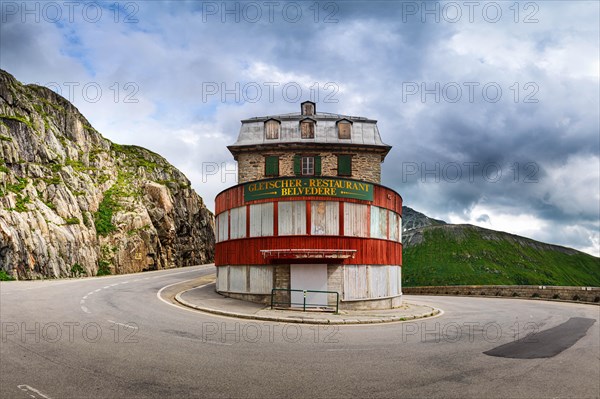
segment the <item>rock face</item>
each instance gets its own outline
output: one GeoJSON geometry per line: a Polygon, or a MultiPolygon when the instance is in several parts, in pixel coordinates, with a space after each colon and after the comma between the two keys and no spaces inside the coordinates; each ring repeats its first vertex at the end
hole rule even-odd
{"type": "Polygon", "coordinates": [[[188,179],[159,155],[140,147],[114,144],[100,135],[71,103],[47,88],[35,85],[23,85],[0,69],[0,269],[15,278],[24,279],[80,275],[117,274],[185,266],[212,262],[214,253],[214,216],[204,205],[202,199],[191,187],[188,179]]]}
{"type": "Polygon", "coordinates": [[[403,231],[407,231],[423,227],[431,226],[436,225],[443,225],[447,223],[443,221],[431,218],[422,213],[416,211],[409,207],[403,205],[402,210],[402,223],[403,231]]]}

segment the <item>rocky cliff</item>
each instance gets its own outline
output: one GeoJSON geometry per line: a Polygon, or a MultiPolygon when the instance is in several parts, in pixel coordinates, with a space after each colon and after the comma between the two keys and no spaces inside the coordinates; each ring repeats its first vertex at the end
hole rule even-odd
{"type": "Polygon", "coordinates": [[[444,221],[431,218],[407,206],[402,206],[402,226],[404,231],[435,225],[443,225],[447,223],[444,221]]]}
{"type": "Polygon", "coordinates": [[[19,279],[135,272],[200,264],[212,261],[214,253],[214,218],[185,176],[159,155],[140,147],[114,144],[100,135],[71,103],[47,88],[35,85],[22,85],[9,74],[0,70],[0,271],[19,279]]]}

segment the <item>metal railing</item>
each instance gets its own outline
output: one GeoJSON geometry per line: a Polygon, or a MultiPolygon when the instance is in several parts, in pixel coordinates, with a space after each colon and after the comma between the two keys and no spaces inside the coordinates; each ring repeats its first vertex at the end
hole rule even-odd
{"type": "Polygon", "coordinates": [[[334,291],[330,291],[308,290],[295,289],[273,288],[271,294],[271,309],[273,309],[274,305],[302,305],[304,312],[307,307],[312,308],[319,308],[321,307],[330,308],[328,303],[324,304],[308,303],[306,301],[307,297],[307,293],[315,293],[336,294],[336,300],[335,313],[338,313],[339,309],[339,292],[334,291]],[[303,303],[295,302],[291,302],[291,294],[289,302],[278,302],[274,301],[274,296],[276,291],[297,292],[303,292],[303,303]]]}

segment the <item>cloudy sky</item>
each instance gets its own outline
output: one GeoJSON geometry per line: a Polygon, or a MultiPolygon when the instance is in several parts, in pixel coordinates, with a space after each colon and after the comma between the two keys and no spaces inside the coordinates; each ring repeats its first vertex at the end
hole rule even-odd
{"type": "Polygon", "coordinates": [[[600,254],[599,2],[595,1],[399,2],[334,1],[287,2],[115,1],[103,2],[42,2],[0,1],[0,66],[22,82],[43,84],[69,98],[102,134],[117,143],[141,145],[159,153],[184,172],[212,210],[216,193],[235,184],[235,163],[225,146],[234,142],[243,118],[298,111],[300,102],[312,98],[320,111],[376,118],[383,140],[394,147],[383,165],[383,183],[401,193],[407,206],[452,223],[470,223],[600,254]]]}

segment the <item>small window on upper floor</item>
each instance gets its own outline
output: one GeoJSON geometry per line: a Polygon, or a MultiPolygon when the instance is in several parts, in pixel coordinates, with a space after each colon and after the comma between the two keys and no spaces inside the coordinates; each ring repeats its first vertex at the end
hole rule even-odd
{"type": "Polygon", "coordinates": [[[337,122],[338,134],[338,138],[341,139],[351,139],[351,129],[352,125],[351,122],[350,122],[346,120],[342,120],[337,122]]]}
{"type": "Polygon", "coordinates": [[[266,156],[265,159],[265,176],[268,177],[275,177],[279,176],[279,157],[277,156],[266,156]]]}
{"type": "Polygon", "coordinates": [[[316,104],[310,101],[306,101],[301,104],[301,114],[305,116],[309,116],[314,115],[316,111],[316,104]]]}
{"type": "Polygon", "coordinates": [[[315,124],[314,120],[310,119],[306,119],[300,122],[301,138],[304,139],[314,139],[315,129],[315,124]]]}
{"type": "Polygon", "coordinates": [[[279,121],[274,119],[270,119],[265,122],[265,127],[264,125],[265,133],[265,138],[270,140],[271,139],[279,139],[280,133],[280,123],[279,121]]]}
{"type": "Polygon", "coordinates": [[[297,176],[321,176],[321,156],[316,156],[296,155],[294,158],[294,174],[297,176]]]}
{"type": "Polygon", "coordinates": [[[338,155],[337,158],[338,164],[338,168],[337,173],[338,171],[338,176],[352,176],[352,156],[350,155],[338,155]]]}

